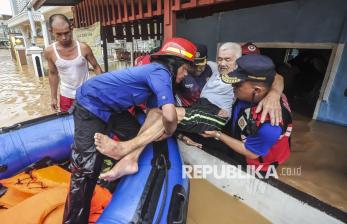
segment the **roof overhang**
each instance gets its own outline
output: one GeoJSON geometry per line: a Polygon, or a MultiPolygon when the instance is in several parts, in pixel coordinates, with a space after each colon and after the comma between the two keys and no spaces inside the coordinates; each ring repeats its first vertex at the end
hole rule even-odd
{"type": "Polygon", "coordinates": [[[39,10],[43,16],[47,19],[52,15],[55,14],[63,14],[69,18],[72,18],[73,16],[72,9],[71,11],[71,6],[44,6],[39,9],[39,10]]]}
{"type": "MultiPolygon", "coordinates": [[[[8,27],[15,27],[20,25],[29,24],[29,19],[28,15],[27,10],[24,10],[24,11],[10,19],[7,22],[8,27]]],[[[40,20],[41,14],[38,12],[33,12],[33,17],[35,22],[39,22],[40,20]]]]}
{"type": "Polygon", "coordinates": [[[42,6],[73,6],[79,3],[80,3],[81,0],[31,0],[31,4],[35,10],[39,9],[42,6]]]}

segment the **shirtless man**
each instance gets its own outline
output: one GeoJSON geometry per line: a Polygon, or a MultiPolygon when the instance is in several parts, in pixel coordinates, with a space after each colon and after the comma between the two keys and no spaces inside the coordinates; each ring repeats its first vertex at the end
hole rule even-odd
{"type": "Polygon", "coordinates": [[[96,74],[102,73],[102,69],[97,62],[90,47],[86,44],[73,40],[72,35],[72,30],[73,28],[69,20],[65,15],[59,14],[54,14],[49,19],[49,30],[55,38],[56,42],[55,42],[44,50],[44,56],[48,62],[49,72],[49,80],[51,91],[51,106],[52,110],[57,111],[59,110],[58,105],[58,84],[60,84],[60,111],[67,111],[73,104],[75,97],[76,89],[81,86],[83,82],[87,80],[89,76],[88,66],[88,62],[92,65],[96,74]]]}

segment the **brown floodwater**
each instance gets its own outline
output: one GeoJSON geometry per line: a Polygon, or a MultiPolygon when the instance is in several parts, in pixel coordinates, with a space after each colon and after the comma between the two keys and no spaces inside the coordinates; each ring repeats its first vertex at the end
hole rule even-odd
{"type": "MultiPolygon", "coordinates": [[[[39,78],[35,76],[33,68],[27,65],[20,67],[11,59],[9,50],[0,49],[0,127],[9,126],[19,122],[53,113],[50,108],[50,96],[48,78],[46,77],[39,78]]],[[[191,185],[189,205],[188,220],[188,224],[231,223],[270,223],[254,210],[246,206],[245,204],[223,192],[205,180],[192,180],[191,185]]]]}
{"type": "Polygon", "coordinates": [[[346,152],[347,148],[346,143],[347,131],[347,127],[335,125],[323,122],[312,120],[298,114],[294,114],[294,120],[292,138],[292,152],[291,157],[283,166],[295,169],[300,168],[300,175],[281,175],[280,179],[292,186],[342,210],[347,212],[347,159],[346,152]]]}
{"type": "Polygon", "coordinates": [[[230,196],[226,193],[220,190],[206,180],[196,179],[191,179],[188,214],[188,224],[210,224],[214,223],[223,224],[238,223],[247,224],[251,224],[258,223],[256,224],[270,223],[270,222],[254,210],[248,207],[238,199],[230,196]]]}
{"type": "Polygon", "coordinates": [[[0,127],[9,126],[15,123],[45,115],[52,113],[49,104],[50,97],[49,92],[49,85],[47,77],[40,78],[36,77],[31,67],[27,65],[23,66],[18,66],[15,61],[11,60],[10,53],[7,49],[0,49],[0,127]]]}

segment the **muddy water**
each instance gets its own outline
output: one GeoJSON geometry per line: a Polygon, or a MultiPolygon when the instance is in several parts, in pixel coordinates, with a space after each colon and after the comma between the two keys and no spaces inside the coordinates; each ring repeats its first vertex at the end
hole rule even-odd
{"type": "Polygon", "coordinates": [[[8,126],[18,122],[23,121],[52,113],[49,107],[49,86],[47,77],[41,78],[36,77],[31,67],[27,65],[21,67],[16,65],[14,61],[11,60],[9,51],[5,49],[0,49],[0,127],[8,126]]]}
{"type": "Polygon", "coordinates": [[[258,224],[267,223],[271,223],[254,210],[248,207],[244,204],[240,202],[237,198],[233,198],[224,192],[221,191],[211,184],[205,180],[192,179],[190,192],[188,214],[188,224],[213,224],[211,223],[226,224],[235,223],[252,224],[256,223],[258,224]]]}
{"type": "Polygon", "coordinates": [[[294,113],[294,130],[292,136],[292,151],[291,158],[285,163],[283,167],[288,167],[293,168],[291,176],[284,172],[286,175],[279,176],[281,180],[301,190],[310,194],[327,203],[347,212],[347,159],[346,152],[347,148],[346,143],[347,131],[347,127],[339,126],[312,120],[294,113]],[[295,168],[301,167],[301,171],[300,175],[295,174],[295,168]]]}
{"type": "MultiPolygon", "coordinates": [[[[48,77],[39,78],[35,76],[32,66],[25,66],[19,67],[11,59],[8,50],[0,50],[0,127],[9,126],[18,122],[38,117],[52,113],[49,106],[50,99],[48,77]]],[[[237,200],[222,192],[206,181],[201,181],[192,180],[191,185],[188,219],[188,224],[227,223],[269,223],[263,217],[237,200]]]]}

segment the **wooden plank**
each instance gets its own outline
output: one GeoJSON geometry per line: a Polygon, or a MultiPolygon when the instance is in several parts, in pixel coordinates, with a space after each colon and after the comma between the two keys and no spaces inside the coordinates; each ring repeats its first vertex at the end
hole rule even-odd
{"type": "Polygon", "coordinates": [[[98,16],[101,27],[103,25],[103,21],[102,10],[103,5],[102,4],[102,0],[97,0],[98,2],[98,16]]]}
{"type": "Polygon", "coordinates": [[[93,25],[96,21],[95,10],[95,5],[94,1],[90,0],[91,10],[91,19],[93,25]]]}
{"type": "Polygon", "coordinates": [[[117,17],[115,7],[115,0],[111,0],[110,2],[110,6],[111,8],[110,12],[112,15],[112,20],[110,21],[112,25],[116,24],[116,19],[117,17]]]}
{"type": "Polygon", "coordinates": [[[143,4],[142,0],[138,0],[138,14],[136,15],[136,19],[142,19],[143,17],[143,5],[141,4],[143,4]]]}
{"type": "Polygon", "coordinates": [[[90,13],[89,9],[90,9],[89,1],[88,0],[84,0],[84,3],[86,7],[87,21],[87,26],[89,26],[92,22],[91,23],[90,13]]]}
{"type": "MultiPolygon", "coordinates": [[[[177,11],[181,9],[181,4],[180,0],[173,0],[172,3],[173,1],[172,9],[173,11],[177,11]]],[[[171,0],[164,0],[164,9],[166,4],[171,4],[170,1],[171,0]]]]}
{"type": "Polygon", "coordinates": [[[110,5],[110,1],[114,1],[112,0],[107,0],[105,1],[106,11],[106,24],[109,25],[111,24],[111,17],[110,10],[111,12],[110,5]]]}
{"type": "Polygon", "coordinates": [[[82,20],[83,24],[82,22],[82,27],[86,27],[87,25],[87,21],[86,10],[85,1],[84,1],[80,4],[82,4],[82,12],[81,10],[82,16],[82,20]]]}
{"type": "Polygon", "coordinates": [[[144,17],[149,18],[151,18],[153,15],[152,4],[151,0],[147,0],[147,12],[144,13],[144,17]]]}
{"type": "Polygon", "coordinates": [[[94,9],[95,7],[95,22],[100,21],[98,22],[102,21],[100,19],[100,10],[99,12],[100,5],[99,0],[94,0],[96,3],[94,9]]]}
{"type": "Polygon", "coordinates": [[[135,12],[135,5],[134,0],[130,0],[131,13],[131,17],[130,15],[129,18],[130,21],[135,20],[135,15],[136,17],[135,12]]]}
{"type": "Polygon", "coordinates": [[[87,12],[88,16],[88,24],[91,25],[93,24],[92,15],[92,5],[91,0],[86,0],[87,7],[88,9],[88,14],[87,12]]]}
{"type": "Polygon", "coordinates": [[[75,7],[71,7],[71,10],[73,14],[73,27],[77,27],[76,24],[76,19],[77,17],[75,7]]]}
{"type": "Polygon", "coordinates": [[[106,26],[106,22],[105,15],[106,14],[105,9],[105,3],[104,5],[105,1],[104,3],[105,0],[100,0],[100,8],[101,6],[100,14],[101,12],[100,17],[100,21],[102,25],[102,26],[106,26]]]}
{"type": "Polygon", "coordinates": [[[127,4],[127,0],[123,0],[123,19],[122,17],[123,22],[128,22],[128,11],[127,4]]]}
{"type": "Polygon", "coordinates": [[[156,9],[153,13],[154,16],[157,16],[162,15],[163,10],[162,9],[162,0],[157,0],[156,5],[156,9]]]}
{"type": "Polygon", "coordinates": [[[170,6],[171,2],[170,0],[164,0],[164,26],[168,24],[170,24],[170,20],[171,8],[170,6]]]}
{"type": "Polygon", "coordinates": [[[121,0],[117,0],[117,4],[118,14],[117,23],[121,23],[122,21],[122,15],[121,4],[121,0]]]}
{"type": "Polygon", "coordinates": [[[79,28],[80,26],[80,18],[79,13],[80,13],[79,9],[79,5],[75,5],[77,6],[73,7],[74,9],[74,16],[73,14],[74,18],[74,27],[79,28]]]}
{"type": "Polygon", "coordinates": [[[185,3],[181,5],[181,9],[186,9],[193,8],[197,6],[197,0],[190,0],[190,2],[185,3]]]}
{"type": "Polygon", "coordinates": [[[173,0],[165,0],[169,2],[169,4],[164,4],[164,22],[163,26],[164,32],[164,41],[168,38],[175,36],[176,28],[176,12],[171,8],[173,7],[171,3],[172,3],[173,0]]]}
{"type": "Polygon", "coordinates": [[[200,6],[213,4],[217,1],[213,0],[198,0],[198,5],[200,6]]]}

